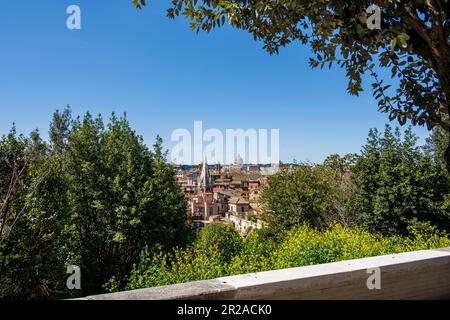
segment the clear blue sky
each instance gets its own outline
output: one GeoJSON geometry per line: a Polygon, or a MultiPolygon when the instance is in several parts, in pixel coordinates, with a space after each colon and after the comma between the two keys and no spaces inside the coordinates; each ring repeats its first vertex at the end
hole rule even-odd
{"type": "MultiPolygon", "coordinates": [[[[75,114],[81,114],[88,110],[105,116],[113,111],[120,113],[126,111],[133,127],[151,144],[158,133],[168,142],[173,129],[184,128],[192,130],[194,120],[203,120],[205,128],[276,128],[280,129],[281,157],[283,161],[301,160],[322,161],[328,154],[358,152],[365,141],[369,128],[374,127],[382,128],[387,121],[387,115],[378,113],[376,103],[369,92],[357,97],[346,94],[346,80],[342,71],[337,68],[331,71],[311,70],[308,65],[309,47],[293,45],[282,50],[279,56],[269,56],[249,34],[228,28],[198,35],[189,30],[188,22],[182,18],[171,20],[165,17],[165,9],[171,1],[149,1],[149,6],[141,12],[133,8],[130,0],[40,0],[0,1],[0,134],[6,133],[14,121],[21,132],[28,132],[38,127],[45,137],[53,110],[71,104],[75,114]],[[82,30],[69,31],[66,27],[66,8],[72,4],[80,5],[82,12],[82,30]]],[[[423,140],[428,134],[424,128],[414,130],[423,140]]]]}

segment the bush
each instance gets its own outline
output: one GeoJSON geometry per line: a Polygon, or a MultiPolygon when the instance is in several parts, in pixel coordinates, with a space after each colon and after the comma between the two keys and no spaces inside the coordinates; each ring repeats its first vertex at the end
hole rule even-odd
{"type": "Polygon", "coordinates": [[[196,248],[200,251],[207,251],[214,248],[217,253],[222,261],[228,261],[234,256],[239,253],[242,248],[242,241],[240,235],[229,225],[218,223],[213,223],[201,230],[195,243],[196,248]]]}
{"type": "MultiPolygon", "coordinates": [[[[153,254],[149,251],[143,251],[139,265],[135,267],[129,278],[127,290],[210,279],[226,276],[327,263],[410,251],[446,247],[450,247],[450,239],[447,233],[438,231],[434,228],[429,228],[425,230],[413,230],[409,237],[382,237],[357,228],[351,229],[334,223],[330,228],[322,231],[306,225],[299,225],[283,235],[280,243],[267,236],[265,231],[258,231],[253,233],[245,239],[237,241],[241,244],[236,252],[226,260],[216,246],[197,246],[186,249],[176,249],[171,254],[163,253],[153,254]]],[[[106,288],[111,292],[115,289],[112,284],[106,288]]]]}
{"type": "Polygon", "coordinates": [[[328,221],[335,219],[338,215],[337,204],[341,203],[341,191],[338,184],[337,172],[329,167],[317,167],[307,164],[303,164],[291,169],[283,168],[280,172],[268,178],[268,186],[264,188],[261,194],[260,199],[263,209],[263,220],[268,223],[270,228],[279,231],[285,230],[299,224],[306,223],[316,227],[325,227],[328,221]]]}
{"type": "Polygon", "coordinates": [[[354,259],[391,253],[398,252],[392,245],[394,242],[392,239],[380,238],[357,228],[353,229],[349,229],[336,224],[324,231],[320,232],[305,225],[296,228],[288,233],[285,240],[274,253],[277,269],[287,268],[327,263],[344,260],[354,259]]]}
{"type": "MultiPolygon", "coordinates": [[[[224,264],[221,261],[221,257],[216,250],[210,248],[205,251],[198,248],[192,248],[182,249],[176,248],[170,253],[160,252],[156,254],[152,254],[147,250],[143,251],[140,262],[130,274],[130,280],[125,289],[128,290],[158,286],[217,278],[227,274],[224,264]]],[[[118,291],[114,279],[105,285],[105,289],[110,292],[118,291]]]]}

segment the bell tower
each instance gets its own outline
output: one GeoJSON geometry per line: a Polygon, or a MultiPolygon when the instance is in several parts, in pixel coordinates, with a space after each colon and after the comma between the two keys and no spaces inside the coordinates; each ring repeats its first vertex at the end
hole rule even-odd
{"type": "Polygon", "coordinates": [[[207,192],[211,190],[211,179],[209,170],[206,157],[205,158],[204,162],[202,166],[199,184],[201,190],[205,192],[207,192]]]}

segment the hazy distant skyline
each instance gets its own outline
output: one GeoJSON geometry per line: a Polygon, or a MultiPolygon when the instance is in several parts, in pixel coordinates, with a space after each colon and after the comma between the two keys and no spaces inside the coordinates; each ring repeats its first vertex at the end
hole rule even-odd
{"type": "MultiPolygon", "coordinates": [[[[183,19],[171,20],[165,17],[165,10],[170,1],[152,2],[141,12],[133,8],[131,1],[100,1],[84,0],[74,1],[28,0],[19,2],[3,1],[0,5],[0,36],[2,43],[0,54],[0,134],[6,133],[14,121],[19,132],[27,133],[38,127],[46,138],[51,115],[56,109],[71,105],[75,116],[89,111],[93,114],[101,113],[106,120],[112,111],[120,114],[125,111],[132,126],[150,146],[159,133],[170,149],[170,138],[172,131],[181,128],[192,130],[195,119],[203,122],[205,127],[223,130],[239,128],[280,129],[281,160],[287,162],[294,160],[320,162],[329,154],[359,152],[366,139],[369,129],[373,127],[382,128],[387,121],[387,115],[377,112],[377,105],[370,92],[365,92],[359,97],[353,97],[346,93],[346,79],[343,70],[311,70],[308,65],[309,47],[294,44],[282,50],[279,56],[269,56],[253,38],[244,32],[227,28],[209,33],[196,34],[190,31],[188,22],[183,19]],[[80,5],[82,12],[82,31],[69,31],[66,27],[66,8],[72,4],[80,5]]],[[[415,132],[423,139],[429,135],[425,128],[415,128],[415,132]]]]}

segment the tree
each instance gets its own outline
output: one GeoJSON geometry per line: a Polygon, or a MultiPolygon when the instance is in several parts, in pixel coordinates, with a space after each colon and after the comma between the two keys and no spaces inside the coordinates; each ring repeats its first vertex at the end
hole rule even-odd
{"type": "Polygon", "coordinates": [[[385,132],[381,135],[377,130],[371,130],[366,144],[354,167],[354,180],[357,188],[352,202],[359,225],[371,231],[386,235],[399,234],[408,235],[413,227],[432,225],[445,229],[449,227],[450,217],[447,199],[450,189],[449,179],[441,164],[435,161],[431,154],[416,145],[417,139],[409,129],[405,131],[403,138],[399,129],[393,130],[390,126],[386,126],[385,132]]]}
{"type": "Polygon", "coordinates": [[[92,294],[102,292],[102,286],[113,277],[119,287],[125,283],[125,278],[139,260],[143,248],[170,249],[175,246],[185,246],[190,239],[192,232],[188,223],[186,203],[176,179],[174,167],[168,163],[162,148],[162,141],[158,136],[153,152],[149,150],[138,135],[131,128],[125,116],[119,118],[113,114],[106,126],[101,116],[95,118],[88,113],[81,119],[72,120],[70,109],[66,109],[61,112],[57,111],[50,126],[50,143],[43,142],[37,130],[28,137],[17,134],[15,128],[0,139],[0,299],[34,299],[75,297],[79,294],[92,294]],[[66,265],[76,265],[81,268],[83,292],[68,292],[66,285],[66,265]]]}
{"type": "Polygon", "coordinates": [[[50,127],[49,134],[52,150],[56,153],[61,154],[66,149],[68,142],[71,129],[72,121],[71,114],[71,110],[68,105],[61,113],[58,109],[53,115],[53,118],[50,127]]]}
{"type": "Polygon", "coordinates": [[[450,141],[450,134],[441,128],[437,126],[433,131],[431,135],[427,140],[427,145],[428,151],[433,155],[436,162],[441,162],[445,167],[445,163],[443,161],[443,156],[450,141]]]}
{"type": "Polygon", "coordinates": [[[16,130],[14,126],[7,136],[3,136],[0,145],[0,186],[1,184],[0,195],[1,202],[0,211],[0,240],[5,241],[11,232],[11,225],[23,212],[23,202],[21,196],[25,192],[25,185],[24,181],[26,177],[30,161],[28,149],[29,144],[29,140],[22,136],[17,137],[16,130]]]}
{"type": "Polygon", "coordinates": [[[325,227],[337,220],[342,223],[348,224],[346,213],[339,210],[343,206],[341,190],[339,188],[339,176],[336,171],[328,167],[314,166],[303,164],[292,170],[285,169],[273,176],[269,178],[267,187],[263,189],[260,198],[263,208],[263,218],[269,225],[269,227],[279,231],[292,228],[293,226],[306,223],[314,227],[325,227]]]}
{"type": "Polygon", "coordinates": [[[66,298],[76,296],[79,292],[68,292],[66,286],[66,265],[77,265],[81,267],[83,294],[100,293],[104,284],[113,276],[120,286],[139,259],[141,251],[147,247],[167,250],[175,246],[183,246],[190,240],[191,230],[187,222],[186,203],[176,179],[173,166],[167,163],[162,147],[162,140],[158,137],[153,153],[146,147],[142,138],[132,130],[125,116],[118,118],[113,114],[106,128],[101,116],[94,118],[88,113],[72,122],[70,108],[61,112],[57,111],[50,126],[50,145],[43,141],[36,130],[27,137],[17,134],[15,128],[0,139],[0,298],[18,299],[66,298]]]}
{"type": "Polygon", "coordinates": [[[134,264],[138,262],[142,250],[146,247],[160,246],[165,249],[177,245],[184,245],[189,233],[187,222],[186,203],[181,194],[181,190],[176,181],[174,168],[167,163],[162,151],[162,140],[158,138],[153,152],[149,151],[143,142],[142,138],[133,131],[125,117],[118,118],[113,114],[106,128],[101,117],[93,118],[88,112],[82,120],[75,121],[68,140],[65,171],[67,175],[67,182],[71,215],[71,222],[75,227],[77,251],[83,276],[83,289],[85,294],[101,292],[103,285],[113,277],[122,285],[134,264]]]}
{"type": "Polygon", "coordinates": [[[67,255],[64,244],[66,240],[65,225],[67,218],[67,201],[65,201],[65,183],[56,162],[50,158],[48,147],[41,139],[37,131],[31,133],[30,137],[18,136],[13,128],[10,133],[0,141],[0,164],[1,176],[0,203],[1,208],[0,215],[0,297],[11,299],[35,299],[49,297],[56,297],[64,290],[64,266],[67,255]]]}
{"type": "Polygon", "coordinates": [[[140,140],[131,130],[125,120],[119,120],[113,116],[111,122],[105,131],[103,120],[99,117],[95,118],[87,113],[82,121],[78,120],[74,123],[67,149],[67,159],[66,170],[68,177],[69,196],[72,221],[75,226],[78,248],[80,259],[85,293],[100,292],[101,286],[113,276],[122,277],[130,266],[143,247],[142,243],[146,238],[140,238],[141,233],[138,227],[141,225],[139,203],[139,191],[151,175],[151,160],[140,140]],[[132,237],[133,231],[139,235],[132,237]]]}
{"type": "MultiPolygon", "coordinates": [[[[373,94],[378,101],[379,110],[389,114],[389,120],[397,119],[403,125],[409,119],[413,125],[425,125],[430,129],[438,126],[450,133],[450,127],[448,120],[450,108],[450,0],[409,0],[405,1],[389,0],[370,1],[366,0],[347,1],[339,0],[299,0],[295,1],[245,0],[174,0],[166,13],[171,19],[184,14],[191,22],[191,29],[207,31],[223,26],[227,22],[233,27],[251,32],[255,40],[262,40],[265,48],[270,54],[278,53],[280,48],[294,42],[310,45],[314,55],[309,62],[312,67],[330,67],[335,64],[345,69],[348,80],[348,90],[350,94],[356,95],[363,90],[362,81],[364,74],[372,75],[373,94]],[[375,3],[381,8],[381,29],[368,28],[367,9],[375,3]],[[392,75],[392,83],[388,85],[382,77],[384,67],[388,68],[392,75]],[[392,84],[397,85],[395,90],[390,89],[392,84]]],[[[444,155],[450,174],[450,143],[444,155]]],[[[141,8],[146,5],[146,0],[133,0],[134,6],[141,8]]]]}
{"type": "Polygon", "coordinates": [[[176,177],[175,167],[167,162],[167,151],[163,152],[163,141],[158,135],[151,154],[152,164],[152,177],[144,185],[141,193],[145,196],[140,205],[147,211],[153,213],[150,223],[155,234],[157,241],[167,249],[176,246],[184,246],[191,242],[193,235],[193,230],[190,225],[187,213],[187,204],[176,177]]]}
{"type": "Polygon", "coordinates": [[[348,227],[351,227],[355,225],[355,220],[354,212],[350,209],[352,205],[353,196],[356,190],[355,184],[353,180],[353,171],[357,158],[357,154],[347,154],[342,157],[336,154],[327,157],[323,164],[324,167],[331,171],[330,177],[335,183],[334,189],[336,190],[334,199],[332,198],[334,210],[327,217],[327,225],[331,225],[336,222],[348,227]]]}
{"type": "Polygon", "coordinates": [[[206,252],[210,248],[218,252],[223,262],[230,262],[232,257],[238,254],[242,248],[242,240],[239,234],[229,225],[218,223],[212,223],[200,231],[195,243],[196,248],[197,248],[202,252],[206,252]]]}

